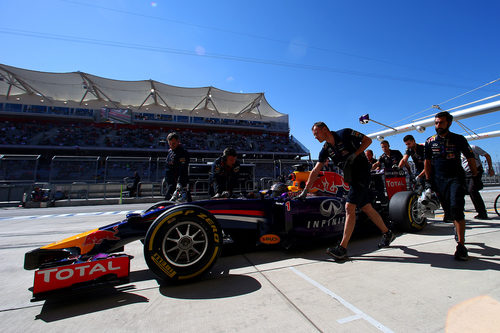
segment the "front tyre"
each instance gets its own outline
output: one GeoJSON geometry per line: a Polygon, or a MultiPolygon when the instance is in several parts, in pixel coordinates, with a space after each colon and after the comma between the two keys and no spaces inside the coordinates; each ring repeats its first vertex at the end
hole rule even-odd
{"type": "Polygon", "coordinates": [[[394,194],[389,203],[389,218],[394,224],[397,229],[408,232],[413,232],[422,230],[427,225],[427,218],[422,213],[419,208],[418,197],[413,191],[402,191],[394,194]]]}
{"type": "Polygon", "coordinates": [[[221,227],[212,214],[204,209],[194,205],[183,205],[169,209],[157,218],[150,227],[146,235],[144,243],[144,254],[147,265],[159,278],[167,282],[183,281],[197,278],[210,269],[221,253],[223,240],[221,227]]]}

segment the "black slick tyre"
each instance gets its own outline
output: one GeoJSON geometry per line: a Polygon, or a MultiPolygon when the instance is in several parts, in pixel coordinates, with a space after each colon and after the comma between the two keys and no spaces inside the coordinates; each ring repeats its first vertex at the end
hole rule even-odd
{"type": "Polygon", "coordinates": [[[402,191],[393,195],[389,203],[389,219],[393,222],[396,229],[407,232],[414,232],[422,230],[427,225],[427,218],[419,213],[418,198],[414,192],[408,191],[402,191]]]}
{"type": "Polygon", "coordinates": [[[494,204],[494,209],[496,213],[496,214],[500,216],[500,193],[496,198],[494,204]]]}
{"type": "Polygon", "coordinates": [[[166,282],[178,282],[196,279],[209,270],[217,260],[221,253],[223,240],[222,230],[219,224],[212,214],[204,209],[194,205],[182,205],[173,207],[159,216],[149,228],[144,241],[144,254],[147,265],[158,277],[166,282]]]}

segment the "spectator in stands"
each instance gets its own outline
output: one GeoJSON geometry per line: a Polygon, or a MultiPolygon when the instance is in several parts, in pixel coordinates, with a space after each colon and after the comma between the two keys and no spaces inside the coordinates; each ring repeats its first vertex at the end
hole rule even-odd
{"type": "Polygon", "coordinates": [[[170,200],[174,198],[174,193],[179,194],[182,199],[187,199],[188,174],[189,162],[189,155],[187,151],[180,142],[179,136],[176,132],[172,132],[166,137],[170,148],[167,155],[166,162],[166,173],[165,178],[166,186],[165,199],[170,200]]]}
{"type": "Polygon", "coordinates": [[[380,145],[383,151],[383,153],[378,160],[373,166],[374,169],[383,169],[388,170],[397,169],[400,161],[403,157],[400,151],[390,149],[390,145],[387,140],[383,140],[380,145]]]}
{"type": "Polygon", "coordinates": [[[231,147],[227,147],[224,151],[222,156],[216,159],[212,165],[211,171],[209,175],[209,179],[211,191],[211,195],[215,197],[229,197],[233,195],[233,191],[237,183],[237,179],[240,169],[240,163],[237,159],[237,153],[235,149],[231,147]]]}
{"type": "Polygon", "coordinates": [[[475,164],[476,162],[477,175],[473,176],[467,160],[463,154],[461,155],[462,167],[464,168],[466,175],[466,186],[467,192],[470,196],[472,202],[478,215],[475,216],[476,219],[480,219],[485,220],[489,219],[487,213],[486,207],[479,191],[484,187],[482,180],[482,176],[484,172],[480,158],[480,156],[484,156],[488,164],[488,175],[493,177],[494,173],[491,157],[488,153],[478,146],[474,145],[470,145],[471,149],[474,154],[475,164]]]}

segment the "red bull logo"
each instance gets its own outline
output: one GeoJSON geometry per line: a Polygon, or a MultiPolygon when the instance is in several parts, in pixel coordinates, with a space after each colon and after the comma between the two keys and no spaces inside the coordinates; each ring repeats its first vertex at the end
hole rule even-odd
{"type": "Polygon", "coordinates": [[[113,227],[113,231],[105,230],[98,230],[87,235],[83,243],[84,246],[89,245],[95,245],[100,244],[105,240],[119,240],[120,238],[115,236],[118,232],[117,227],[118,229],[118,226],[114,226],[116,227],[113,227]]]}
{"type": "Polygon", "coordinates": [[[343,188],[346,192],[350,188],[348,184],[344,182],[344,178],[337,173],[333,172],[320,172],[320,176],[313,185],[312,189],[327,193],[336,194],[339,188],[343,188]]]}

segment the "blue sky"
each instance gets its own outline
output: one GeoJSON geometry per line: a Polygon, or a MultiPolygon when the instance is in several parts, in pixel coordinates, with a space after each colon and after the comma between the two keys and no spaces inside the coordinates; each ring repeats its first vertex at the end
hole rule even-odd
{"type": "MultiPolygon", "coordinates": [[[[378,1],[369,0],[329,1],[262,0],[248,1],[209,1],[75,0],[15,1],[0,0],[0,39],[2,47],[0,63],[39,71],[64,72],[81,71],[104,77],[122,80],[152,79],[173,85],[191,87],[211,86],[234,92],[264,92],[269,103],[278,111],[289,114],[291,133],[310,149],[314,159],[322,146],[311,136],[311,125],[317,121],[324,121],[333,129],[350,127],[367,134],[384,129],[375,123],[359,125],[358,116],[368,113],[377,122],[395,126],[434,113],[429,107],[437,103],[446,109],[499,93],[500,81],[449,102],[441,103],[500,77],[499,37],[500,25],[500,2],[493,0],[464,1],[460,0],[378,1]]],[[[498,112],[461,121],[471,129],[486,132],[500,129],[498,112]]],[[[499,137],[473,142],[489,152],[495,161],[500,161],[499,137]]],[[[392,148],[404,150],[403,135],[387,136],[392,148]]],[[[422,134],[411,132],[420,143],[435,132],[430,128],[422,134]]],[[[381,153],[379,143],[374,141],[372,148],[378,157],[381,153]]],[[[451,130],[460,133],[464,131],[455,123],[451,130]]]]}

